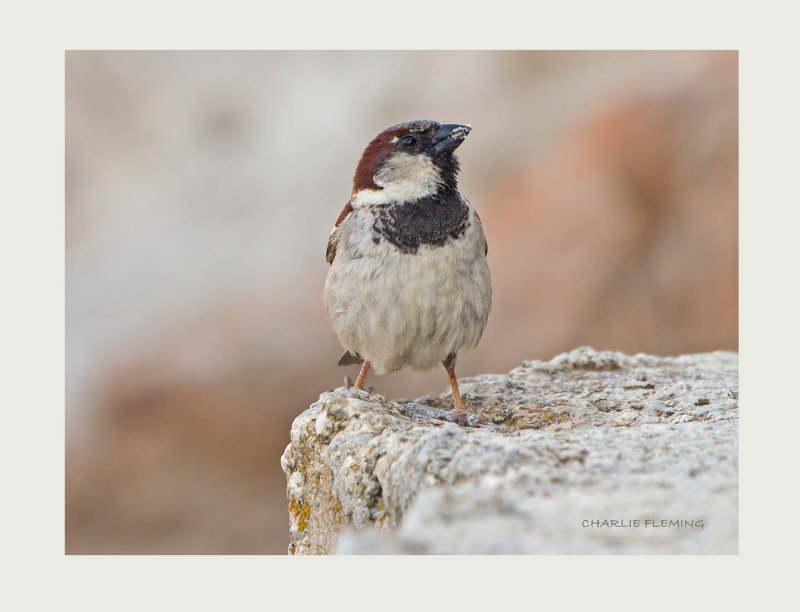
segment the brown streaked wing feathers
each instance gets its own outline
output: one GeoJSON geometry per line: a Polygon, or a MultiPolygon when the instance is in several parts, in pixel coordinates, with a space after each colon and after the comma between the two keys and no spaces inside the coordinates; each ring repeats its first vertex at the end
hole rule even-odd
{"type": "Polygon", "coordinates": [[[326,252],[326,261],[330,264],[332,263],[335,257],[338,240],[338,234],[337,229],[345,218],[351,213],[353,209],[350,201],[349,200],[337,219],[334,228],[329,237],[326,252]]]}
{"type": "Polygon", "coordinates": [[[351,213],[353,209],[351,202],[352,201],[348,201],[348,202],[345,206],[337,219],[335,223],[335,227],[339,227],[342,221],[351,213]]]}

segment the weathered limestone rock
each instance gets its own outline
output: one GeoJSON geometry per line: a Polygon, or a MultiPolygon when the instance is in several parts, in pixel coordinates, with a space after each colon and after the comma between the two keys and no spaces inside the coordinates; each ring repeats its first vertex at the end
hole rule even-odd
{"type": "Polygon", "coordinates": [[[738,543],[738,358],[736,353],[719,352],[667,358],[596,351],[583,347],[547,362],[527,361],[506,375],[486,375],[460,381],[472,414],[467,428],[447,422],[452,404],[449,395],[394,401],[362,391],[339,389],[327,393],[295,419],[281,464],[287,476],[291,528],[289,552],[303,554],[336,553],[737,553],[738,543]]]}

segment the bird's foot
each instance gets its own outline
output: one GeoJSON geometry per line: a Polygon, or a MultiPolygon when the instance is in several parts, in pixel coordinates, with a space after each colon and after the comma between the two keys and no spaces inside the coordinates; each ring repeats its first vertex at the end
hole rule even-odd
{"type": "MultiPolygon", "coordinates": [[[[348,374],[344,380],[344,385],[347,390],[349,390],[352,388],[359,388],[354,386],[351,378],[348,374]]],[[[369,385],[364,385],[360,388],[370,394],[374,393],[375,389],[369,385]]]]}

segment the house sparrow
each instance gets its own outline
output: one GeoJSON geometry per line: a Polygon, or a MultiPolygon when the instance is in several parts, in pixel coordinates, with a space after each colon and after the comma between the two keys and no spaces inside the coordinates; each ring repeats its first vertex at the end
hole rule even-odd
{"type": "Polygon", "coordinates": [[[486,258],[487,244],[479,217],[457,188],[458,163],[454,151],[472,130],[469,126],[418,120],[393,125],[376,136],[364,150],[355,172],[351,197],[338,218],[328,240],[326,259],[330,266],[324,290],[324,305],[337,335],[346,351],[338,365],[364,362],[355,386],[362,389],[370,367],[379,375],[407,366],[425,371],[442,362],[448,374],[454,402],[453,421],[466,424],[466,414],[454,370],[458,351],[476,347],[486,324],[491,303],[491,280],[486,258]]]}

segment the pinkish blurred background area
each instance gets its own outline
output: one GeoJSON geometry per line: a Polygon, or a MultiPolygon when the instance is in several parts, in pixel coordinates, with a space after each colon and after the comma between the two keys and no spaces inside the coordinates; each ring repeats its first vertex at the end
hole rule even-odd
{"type": "MultiPolygon", "coordinates": [[[[480,347],[459,357],[459,377],[510,370],[524,359],[547,359],[579,346],[670,355],[738,347],[738,57],[736,52],[68,52],[66,59],[67,394],[66,553],[285,553],[289,536],[285,481],[279,463],[293,417],[358,369],[335,366],[342,351],[326,320],[320,295],[328,267],[323,256],[329,231],[350,193],[352,175],[362,149],[377,132],[398,121],[420,118],[472,124],[474,131],[460,150],[462,190],[483,218],[495,291],[493,309],[480,347]]],[[[447,391],[444,372],[400,372],[370,380],[378,392],[392,398],[447,391]]]]}

